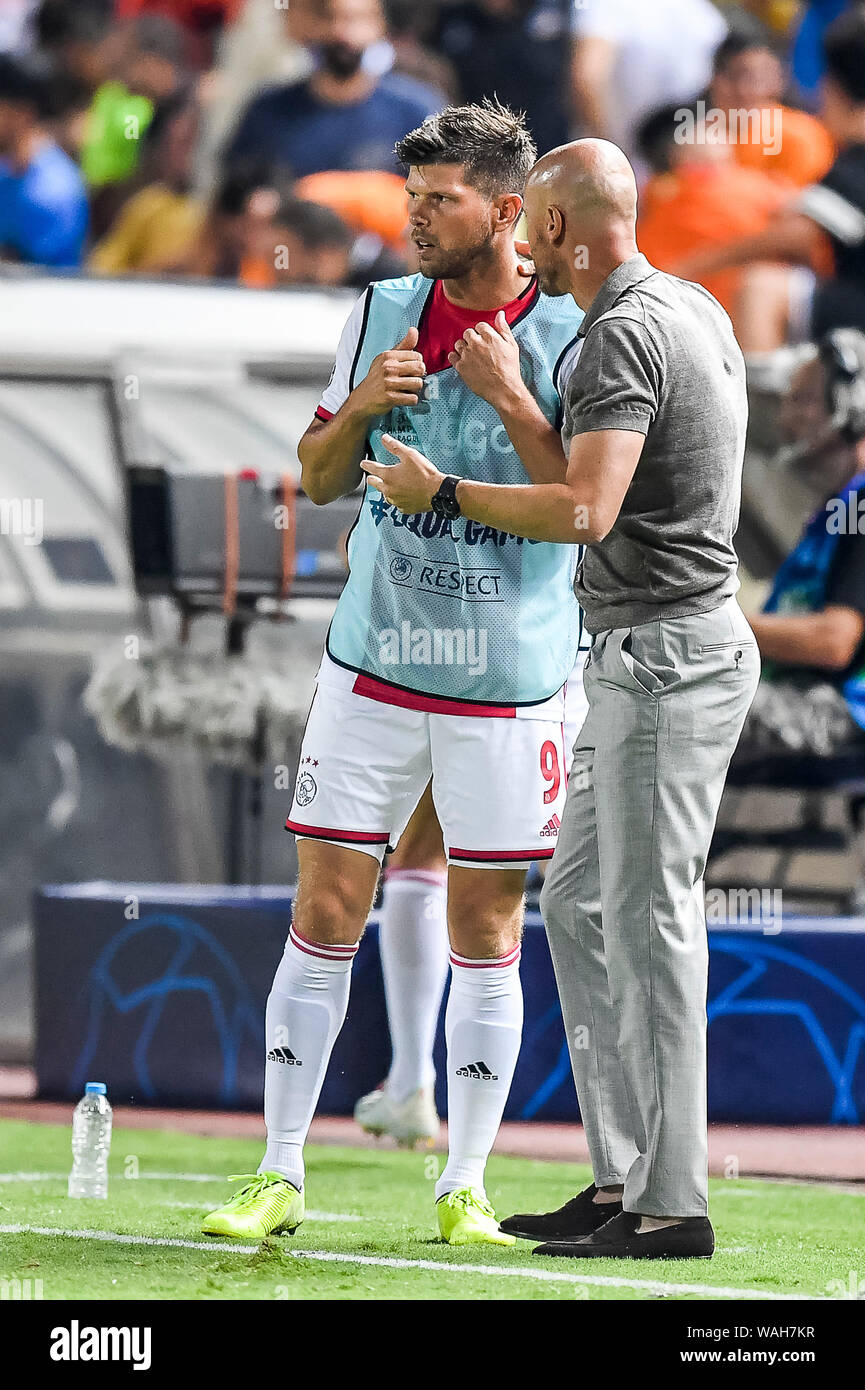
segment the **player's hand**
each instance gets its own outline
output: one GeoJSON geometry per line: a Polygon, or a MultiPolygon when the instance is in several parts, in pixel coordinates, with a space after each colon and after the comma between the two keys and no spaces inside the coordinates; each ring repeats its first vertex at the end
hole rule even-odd
{"type": "Polygon", "coordinates": [[[520,348],[508,324],[504,312],[500,311],[496,317],[495,327],[487,323],[479,323],[475,329],[469,329],[457,342],[448,360],[468,387],[495,408],[506,397],[524,390],[520,370],[520,348]]]}
{"type": "Polygon", "coordinates": [[[394,348],[379,354],[373,361],[365,380],[356,388],[355,399],[362,412],[371,418],[388,413],[395,407],[417,405],[422,391],[426,370],[423,358],[416,350],[419,335],[417,327],[411,327],[401,342],[394,348]]]}
{"type": "Polygon", "coordinates": [[[371,485],[381,492],[385,499],[406,514],[415,514],[430,510],[432,497],[437,493],[446,475],[439,472],[429,460],[417,450],[406,446],[392,436],[386,434],[381,437],[384,447],[398,460],[395,464],[383,467],[377,460],[366,460],[361,463],[371,485]]]}
{"type": "Polygon", "coordinates": [[[518,274],[523,277],[529,279],[536,275],[536,270],[533,260],[529,241],[519,240],[515,240],[515,246],[516,252],[521,259],[517,268],[518,274]]]}

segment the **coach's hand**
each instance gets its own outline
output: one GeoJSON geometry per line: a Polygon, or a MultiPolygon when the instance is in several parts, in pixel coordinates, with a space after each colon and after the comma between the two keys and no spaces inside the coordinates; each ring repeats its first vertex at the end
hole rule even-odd
{"type": "Polygon", "coordinates": [[[504,312],[500,311],[496,317],[495,327],[484,322],[469,330],[458,340],[448,359],[468,388],[495,408],[509,398],[525,391],[520,372],[520,350],[508,324],[504,312]]]}
{"type": "Polygon", "coordinates": [[[401,342],[394,348],[379,354],[373,361],[366,377],[355,390],[355,401],[362,412],[371,418],[390,412],[395,407],[417,405],[422,391],[426,370],[423,357],[416,350],[419,335],[417,327],[411,327],[401,342]]]}
{"type": "Polygon", "coordinates": [[[432,497],[437,493],[446,475],[439,472],[429,460],[417,450],[406,446],[392,436],[385,434],[381,439],[386,448],[397,460],[394,465],[383,467],[377,460],[366,460],[361,463],[371,485],[381,492],[387,501],[406,514],[415,514],[430,510],[432,497]]]}

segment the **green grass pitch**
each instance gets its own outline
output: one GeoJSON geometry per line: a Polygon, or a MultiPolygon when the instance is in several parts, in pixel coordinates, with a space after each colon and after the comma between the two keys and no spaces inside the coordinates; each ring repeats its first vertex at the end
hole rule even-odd
{"type": "MultiPolygon", "coordinates": [[[[277,1238],[259,1246],[208,1241],[197,1229],[201,1216],[228,1196],[225,1174],[254,1172],[261,1153],[259,1142],[144,1130],[115,1130],[110,1165],[110,1195],[106,1202],[67,1199],[70,1129],[0,1120],[0,1277],[7,1298],[224,1300],[409,1299],[704,1299],[718,1297],[854,1297],[865,1285],[865,1195],[818,1185],[777,1184],[753,1179],[713,1181],[712,1212],[719,1248],[714,1260],[665,1262],[569,1261],[533,1257],[528,1242],[512,1248],[443,1246],[436,1238],[432,1187],[442,1156],[438,1154],[311,1146],[308,1154],[307,1199],[312,1214],[292,1239],[277,1238]]],[[[489,1164],[488,1190],[499,1214],[555,1207],[587,1182],[587,1170],[576,1165],[496,1157],[489,1164]]]]}

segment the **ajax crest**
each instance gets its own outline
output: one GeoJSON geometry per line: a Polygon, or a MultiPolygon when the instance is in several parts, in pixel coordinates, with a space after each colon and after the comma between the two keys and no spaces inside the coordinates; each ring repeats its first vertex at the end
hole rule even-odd
{"type": "Polygon", "coordinates": [[[299,806],[304,807],[310,804],[314,799],[317,793],[317,785],[314,779],[310,773],[303,772],[298,779],[296,789],[296,801],[299,806]]]}

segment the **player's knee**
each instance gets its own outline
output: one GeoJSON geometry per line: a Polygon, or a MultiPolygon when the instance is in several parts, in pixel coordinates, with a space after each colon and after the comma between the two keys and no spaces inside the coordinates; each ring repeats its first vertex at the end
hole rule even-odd
{"type": "Polygon", "coordinates": [[[365,893],[359,893],[358,885],[338,879],[327,882],[301,885],[294,908],[293,921],[296,930],[309,940],[323,944],[355,944],[361,936],[370,906],[365,893]]]}
{"type": "Polygon", "coordinates": [[[522,930],[522,904],[502,903],[481,899],[462,898],[458,903],[450,902],[448,909],[449,932],[452,945],[457,954],[473,959],[491,959],[506,954],[520,941],[522,930]]]}

